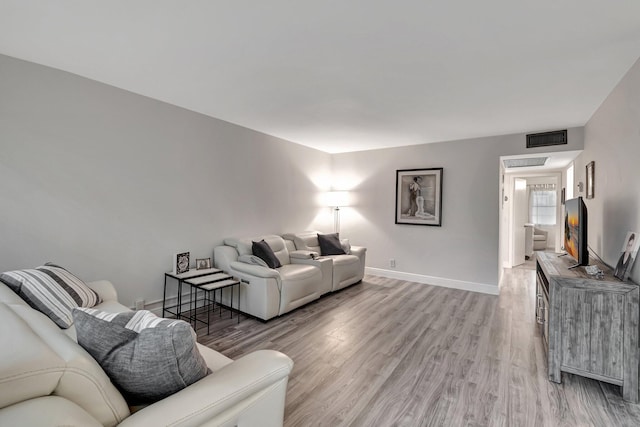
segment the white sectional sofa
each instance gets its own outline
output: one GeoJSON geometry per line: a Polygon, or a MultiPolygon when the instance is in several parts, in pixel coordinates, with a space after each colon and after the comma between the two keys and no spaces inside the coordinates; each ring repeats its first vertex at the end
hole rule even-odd
{"type": "MultiPolygon", "coordinates": [[[[224,238],[224,244],[214,249],[214,262],[217,267],[241,279],[240,304],[240,311],[265,321],[288,312],[317,299],[323,295],[361,281],[364,275],[365,248],[354,248],[356,255],[322,257],[313,245],[299,250],[293,240],[294,234],[289,234],[284,237],[276,235],[268,235],[249,238],[224,238]],[[252,242],[264,240],[269,244],[282,266],[274,269],[252,262],[252,242]]],[[[310,238],[309,243],[314,243],[310,238]]]]}
{"type": "MultiPolygon", "coordinates": [[[[74,326],[63,330],[42,313],[33,309],[8,287],[0,283],[0,382],[0,426],[159,426],[163,425],[184,426],[279,426],[283,424],[284,405],[288,379],[293,363],[287,356],[275,351],[257,351],[234,361],[213,350],[198,344],[199,349],[212,373],[193,384],[170,396],[133,413],[124,398],[95,360],[76,342],[74,326]]],[[[115,290],[109,281],[101,281],[87,284],[98,293],[103,301],[96,309],[113,313],[127,311],[126,307],[118,303],[115,290]]]]}

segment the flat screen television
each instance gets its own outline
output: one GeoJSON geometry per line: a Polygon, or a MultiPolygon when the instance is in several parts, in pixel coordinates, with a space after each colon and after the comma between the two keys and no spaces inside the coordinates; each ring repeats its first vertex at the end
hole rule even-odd
{"type": "Polygon", "coordinates": [[[564,247],[568,255],[569,255],[577,261],[577,264],[569,268],[589,264],[589,256],[587,242],[587,209],[582,197],[566,200],[565,204],[564,247]]]}

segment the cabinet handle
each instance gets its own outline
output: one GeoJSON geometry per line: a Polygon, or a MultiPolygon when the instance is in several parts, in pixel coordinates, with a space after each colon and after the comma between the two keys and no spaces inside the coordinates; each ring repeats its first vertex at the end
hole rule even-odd
{"type": "Polygon", "coordinates": [[[541,315],[537,316],[536,320],[538,324],[542,325],[545,323],[544,320],[544,311],[547,309],[544,307],[540,307],[540,314],[541,315]]]}

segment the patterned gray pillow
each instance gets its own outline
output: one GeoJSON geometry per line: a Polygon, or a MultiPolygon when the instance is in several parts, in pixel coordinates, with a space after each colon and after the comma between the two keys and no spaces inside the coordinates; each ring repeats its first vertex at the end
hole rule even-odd
{"type": "Polygon", "coordinates": [[[114,384],[118,387],[129,404],[136,405],[151,403],[162,399],[196,382],[208,374],[209,370],[197,347],[195,333],[189,324],[181,320],[163,319],[146,310],[120,313],[108,313],[93,309],[75,308],[73,312],[78,342],[102,367],[114,384]]]}
{"type": "Polygon", "coordinates": [[[0,281],[4,283],[16,293],[33,308],[45,314],[61,328],[69,328],[73,322],[71,310],[76,307],[92,307],[102,302],[99,296],[80,279],[62,267],[47,263],[46,265],[33,269],[11,271],[0,274],[0,281]]]}

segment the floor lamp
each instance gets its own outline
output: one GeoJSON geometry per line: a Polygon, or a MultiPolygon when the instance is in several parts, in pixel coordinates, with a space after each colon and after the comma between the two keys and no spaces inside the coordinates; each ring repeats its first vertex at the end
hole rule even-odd
{"type": "Polygon", "coordinates": [[[327,204],[329,207],[333,207],[334,219],[334,232],[339,234],[340,230],[340,207],[344,207],[349,205],[349,193],[346,191],[332,191],[327,193],[327,204]]]}

